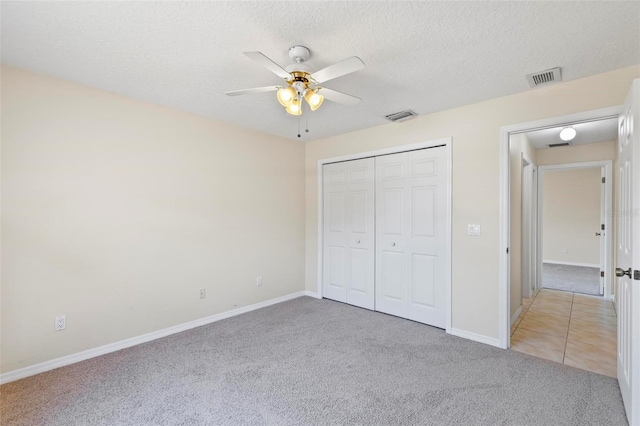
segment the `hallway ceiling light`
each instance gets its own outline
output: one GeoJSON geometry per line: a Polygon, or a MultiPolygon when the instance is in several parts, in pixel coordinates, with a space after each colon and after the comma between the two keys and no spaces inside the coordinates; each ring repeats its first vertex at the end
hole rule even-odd
{"type": "Polygon", "coordinates": [[[574,139],[576,135],[576,131],[574,128],[570,127],[566,127],[561,130],[560,134],[560,138],[564,141],[570,141],[574,139]]]}

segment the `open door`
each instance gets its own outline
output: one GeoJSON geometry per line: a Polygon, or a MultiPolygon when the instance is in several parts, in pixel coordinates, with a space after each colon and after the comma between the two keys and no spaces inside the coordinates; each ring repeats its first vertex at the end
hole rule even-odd
{"type": "Polygon", "coordinates": [[[606,191],[605,187],[606,173],[605,167],[601,167],[601,177],[602,185],[600,186],[601,190],[600,213],[600,229],[595,232],[599,236],[600,254],[599,265],[600,263],[600,295],[603,296],[605,289],[605,268],[606,256],[605,251],[607,248],[605,234],[612,231],[608,229],[605,230],[606,206],[606,191]]]}
{"type": "Polygon", "coordinates": [[[618,158],[617,172],[618,184],[617,238],[616,297],[618,316],[617,334],[618,339],[617,358],[617,374],[629,425],[640,425],[640,79],[635,79],[625,102],[623,111],[619,119],[618,158]]]}
{"type": "Polygon", "coordinates": [[[522,262],[522,298],[531,298],[538,286],[537,281],[538,260],[537,251],[537,236],[538,228],[537,224],[538,210],[537,202],[538,198],[537,183],[537,166],[523,154],[522,159],[522,229],[522,246],[521,250],[522,262]]]}

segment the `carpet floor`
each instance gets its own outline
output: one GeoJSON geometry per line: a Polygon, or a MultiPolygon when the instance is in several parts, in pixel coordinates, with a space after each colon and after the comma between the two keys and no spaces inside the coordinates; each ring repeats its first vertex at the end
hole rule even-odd
{"type": "Polygon", "coordinates": [[[627,425],[617,380],[612,378],[448,335],[440,329],[331,301],[303,297],[1,386],[2,425],[214,425],[263,424],[285,425],[350,424],[387,425],[627,425]]]}
{"type": "Polygon", "coordinates": [[[563,265],[547,263],[543,263],[543,288],[545,288],[592,295],[600,295],[600,269],[595,267],[590,267],[563,265]]]}

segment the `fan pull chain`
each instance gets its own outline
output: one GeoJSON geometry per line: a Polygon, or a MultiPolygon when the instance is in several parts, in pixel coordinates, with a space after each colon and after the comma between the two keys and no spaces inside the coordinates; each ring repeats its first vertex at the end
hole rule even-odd
{"type": "Polygon", "coordinates": [[[308,122],[308,116],[306,116],[305,119],[305,133],[309,133],[308,122]]]}
{"type": "Polygon", "coordinates": [[[300,118],[298,115],[298,133],[297,135],[299,139],[301,137],[300,130],[300,118]]]}

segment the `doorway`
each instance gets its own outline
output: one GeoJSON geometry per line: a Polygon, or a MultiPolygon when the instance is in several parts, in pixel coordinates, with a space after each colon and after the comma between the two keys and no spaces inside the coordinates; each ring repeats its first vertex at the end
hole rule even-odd
{"type": "MultiPolygon", "coordinates": [[[[522,352],[615,377],[616,355],[616,313],[612,302],[611,237],[606,231],[611,229],[611,217],[603,213],[611,208],[611,172],[616,150],[618,107],[538,122],[503,128],[503,169],[508,169],[502,180],[502,194],[506,194],[509,208],[501,218],[508,226],[502,236],[505,243],[502,276],[506,282],[504,310],[507,325],[503,337],[505,346],[522,352]],[[598,206],[596,212],[590,216],[593,223],[580,228],[580,235],[590,239],[592,257],[586,261],[574,260],[575,265],[561,266],[594,266],[597,273],[596,295],[584,295],[572,287],[556,289],[545,288],[544,265],[546,260],[570,263],[561,257],[554,260],[545,244],[560,249],[560,253],[577,255],[584,244],[576,241],[574,246],[553,241],[553,236],[560,237],[559,233],[544,237],[545,214],[545,187],[552,189],[555,175],[562,184],[572,180],[560,174],[563,170],[576,173],[586,170],[592,175],[592,181],[607,187],[602,196],[599,188],[588,198],[598,206]],[[576,128],[583,137],[569,143],[559,140],[559,132],[566,127],[576,128]],[[584,138],[584,130],[589,126],[607,127],[609,132],[591,132],[592,136],[584,138]],[[600,296],[601,280],[604,288],[604,297],[600,296]],[[605,225],[605,233],[601,232],[600,225],[605,225]]],[[[570,216],[566,207],[560,207],[561,218],[573,225],[578,221],[570,216]]],[[[580,192],[574,188],[567,191],[581,200],[580,192]]],[[[558,207],[557,202],[548,202],[547,206],[558,207]]]]}
{"type": "MultiPolygon", "coordinates": [[[[611,210],[612,196],[612,160],[541,166],[539,170],[538,190],[540,222],[539,240],[542,273],[540,287],[550,289],[594,296],[602,296],[609,300],[613,298],[611,272],[612,223],[606,212],[611,210]]],[[[615,146],[611,142],[600,147],[603,156],[615,156],[615,146]]],[[[608,126],[612,129],[615,124],[602,121],[601,126],[608,126]]]]}

